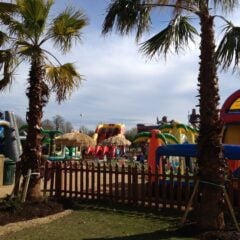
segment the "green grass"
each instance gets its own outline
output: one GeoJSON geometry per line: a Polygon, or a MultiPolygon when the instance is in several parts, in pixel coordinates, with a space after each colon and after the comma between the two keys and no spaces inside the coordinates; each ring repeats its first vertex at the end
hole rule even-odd
{"type": "Polygon", "coordinates": [[[175,231],[180,220],[180,216],[175,215],[167,216],[164,214],[157,214],[149,213],[133,210],[122,210],[115,208],[98,207],[94,206],[85,205],[73,212],[73,213],[65,217],[48,224],[40,225],[38,227],[30,228],[14,233],[10,234],[6,236],[0,237],[1,240],[81,240],[159,240],[195,240],[196,238],[181,236],[179,232],[175,231]]]}

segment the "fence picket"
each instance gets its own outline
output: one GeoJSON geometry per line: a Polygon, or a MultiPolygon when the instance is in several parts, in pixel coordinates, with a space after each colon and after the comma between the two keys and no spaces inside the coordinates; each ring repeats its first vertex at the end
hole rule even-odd
{"type": "Polygon", "coordinates": [[[102,172],[103,176],[103,199],[106,199],[106,180],[107,174],[106,167],[106,163],[104,163],[103,168],[103,174],[102,172]]]}
{"type": "MultiPolygon", "coordinates": [[[[152,170],[150,166],[148,169],[148,188],[147,186],[148,191],[147,189],[148,195],[148,199],[147,203],[148,203],[147,205],[150,209],[152,205],[152,201],[153,189],[152,187],[153,181],[157,180],[154,178],[153,180],[152,174],[152,170]]],[[[156,184],[158,184],[157,182],[156,184]]]]}
{"type": "Polygon", "coordinates": [[[141,186],[141,190],[140,194],[141,198],[141,206],[144,207],[145,205],[145,197],[146,193],[145,186],[145,180],[146,178],[145,173],[145,169],[143,164],[141,167],[141,183],[140,181],[141,186]]]}
{"type": "Polygon", "coordinates": [[[132,200],[132,168],[129,164],[127,170],[128,188],[128,192],[127,190],[128,193],[127,196],[128,200],[128,202],[127,200],[128,204],[131,204],[132,200]]]}
{"type": "Polygon", "coordinates": [[[115,194],[114,192],[115,197],[115,201],[117,204],[119,196],[119,191],[118,193],[119,189],[118,183],[118,179],[119,171],[117,163],[115,166],[115,194]]]}
{"type": "Polygon", "coordinates": [[[86,175],[85,182],[85,187],[86,185],[85,194],[87,200],[89,197],[89,164],[87,161],[86,166],[86,173],[85,177],[86,175]]]}
{"type": "Polygon", "coordinates": [[[50,189],[49,193],[50,197],[53,197],[54,193],[53,194],[54,188],[54,182],[56,170],[56,166],[55,163],[52,163],[52,173],[50,179],[50,189]]]}
{"type": "Polygon", "coordinates": [[[170,208],[174,208],[174,176],[173,167],[171,167],[170,170],[170,174],[169,187],[170,203],[170,208]]]}
{"type": "Polygon", "coordinates": [[[72,198],[73,183],[73,166],[72,161],[70,161],[69,168],[69,175],[68,173],[69,179],[69,191],[68,189],[69,193],[69,197],[72,198]]]}
{"type": "Polygon", "coordinates": [[[100,194],[101,192],[101,188],[100,190],[101,186],[100,182],[101,180],[101,174],[100,163],[97,163],[97,199],[100,199],[101,198],[100,194]]]}
{"type": "Polygon", "coordinates": [[[159,196],[160,198],[159,191],[159,170],[156,166],[155,171],[155,182],[154,186],[155,200],[155,208],[158,209],[159,207],[159,196]]]}
{"type": "Polygon", "coordinates": [[[111,201],[113,198],[113,182],[112,184],[113,174],[112,165],[110,162],[109,169],[109,197],[111,201]]]}
{"type": "Polygon", "coordinates": [[[93,162],[91,165],[91,196],[92,194],[91,198],[94,199],[95,199],[95,166],[93,162]]]}
{"type": "Polygon", "coordinates": [[[75,186],[75,188],[74,195],[76,199],[78,196],[78,174],[79,170],[78,172],[79,162],[75,162],[74,167],[75,182],[74,184],[75,186]]]}
{"type": "Polygon", "coordinates": [[[133,169],[132,173],[133,181],[133,205],[137,206],[138,204],[138,171],[137,166],[134,166],[133,169]]]}
{"type": "Polygon", "coordinates": [[[121,202],[124,203],[125,201],[125,166],[126,165],[122,164],[121,169],[121,202]]]}
{"type": "Polygon", "coordinates": [[[181,169],[182,168],[178,167],[177,174],[177,205],[179,210],[181,210],[182,194],[182,188],[183,184],[182,180],[181,169]]]}
{"type": "Polygon", "coordinates": [[[83,200],[83,190],[84,192],[83,188],[83,184],[84,180],[83,181],[84,177],[84,171],[83,162],[81,162],[80,165],[80,196],[83,200]]]}

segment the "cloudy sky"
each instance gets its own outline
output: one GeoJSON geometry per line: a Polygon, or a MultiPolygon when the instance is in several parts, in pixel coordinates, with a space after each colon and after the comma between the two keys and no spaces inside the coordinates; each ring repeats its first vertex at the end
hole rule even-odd
{"type": "MultiPolygon", "coordinates": [[[[136,123],[155,124],[157,116],[160,118],[165,115],[171,120],[174,119],[184,123],[188,123],[188,115],[191,111],[198,103],[197,97],[198,56],[199,54],[198,45],[191,45],[190,49],[178,56],[170,55],[167,60],[156,58],[149,60],[139,52],[134,36],[121,37],[114,32],[104,37],[101,34],[101,29],[107,5],[111,0],[56,0],[52,14],[57,13],[69,4],[84,10],[89,20],[89,25],[83,31],[83,36],[82,43],[77,45],[70,53],[63,57],[61,57],[56,49],[49,49],[60,58],[63,63],[68,61],[74,62],[78,69],[85,79],[79,89],[75,91],[69,100],[59,105],[52,98],[48,105],[44,110],[44,118],[52,119],[52,117],[58,114],[64,117],[66,121],[70,121],[77,130],[80,126],[84,126],[94,130],[97,124],[102,123],[125,123],[127,130],[136,127],[136,123]]],[[[28,73],[28,66],[22,66],[16,75],[15,80],[15,85],[8,91],[1,95],[1,100],[0,109],[13,111],[24,118],[27,106],[27,100],[25,96],[26,80],[28,73]]],[[[229,73],[219,73],[219,83],[221,100],[220,107],[228,96],[239,89],[240,79],[239,75],[232,75],[230,71],[229,73]]],[[[155,22],[152,30],[147,36],[151,36],[158,29],[155,22]]],[[[240,24],[239,18],[235,18],[235,23],[240,24]]]]}

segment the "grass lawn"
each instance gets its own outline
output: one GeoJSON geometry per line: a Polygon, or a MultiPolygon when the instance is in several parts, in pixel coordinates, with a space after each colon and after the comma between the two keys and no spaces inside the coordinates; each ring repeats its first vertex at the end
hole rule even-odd
{"type": "Polygon", "coordinates": [[[180,221],[180,216],[175,215],[167,216],[163,214],[157,214],[149,213],[133,210],[121,210],[116,208],[98,207],[97,206],[81,205],[78,210],[76,210],[71,214],[65,217],[44,225],[39,225],[38,227],[30,228],[5,236],[0,237],[1,240],[81,240],[156,240],[160,239],[169,240],[194,240],[195,238],[181,236],[180,233],[175,231],[177,223],[180,221]]]}

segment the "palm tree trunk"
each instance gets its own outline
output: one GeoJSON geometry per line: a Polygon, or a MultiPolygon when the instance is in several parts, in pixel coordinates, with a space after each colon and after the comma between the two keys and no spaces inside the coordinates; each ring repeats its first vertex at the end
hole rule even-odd
{"type": "Polygon", "coordinates": [[[28,199],[37,199],[41,197],[40,180],[40,176],[38,175],[40,168],[41,155],[42,151],[40,130],[41,124],[43,103],[42,102],[42,82],[44,73],[40,57],[32,60],[32,62],[29,77],[29,86],[26,94],[29,99],[29,110],[26,114],[26,118],[28,125],[28,132],[26,140],[26,144],[23,155],[22,163],[23,171],[23,175],[27,175],[28,169],[31,169],[33,174],[30,180],[28,195],[28,199]]]}
{"type": "Polygon", "coordinates": [[[198,214],[199,218],[198,220],[199,226],[205,229],[223,229],[225,225],[222,207],[222,190],[220,186],[224,185],[225,162],[223,157],[220,134],[222,126],[220,119],[218,107],[219,105],[219,94],[217,72],[215,56],[215,47],[213,17],[208,15],[208,11],[200,15],[201,30],[200,61],[200,71],[198,79],[200,102],[200,114],[201,118],[200,125],[200,129],[198,141],[198,148],[199,170],[201,185],[202,196],[198,214]]]}

